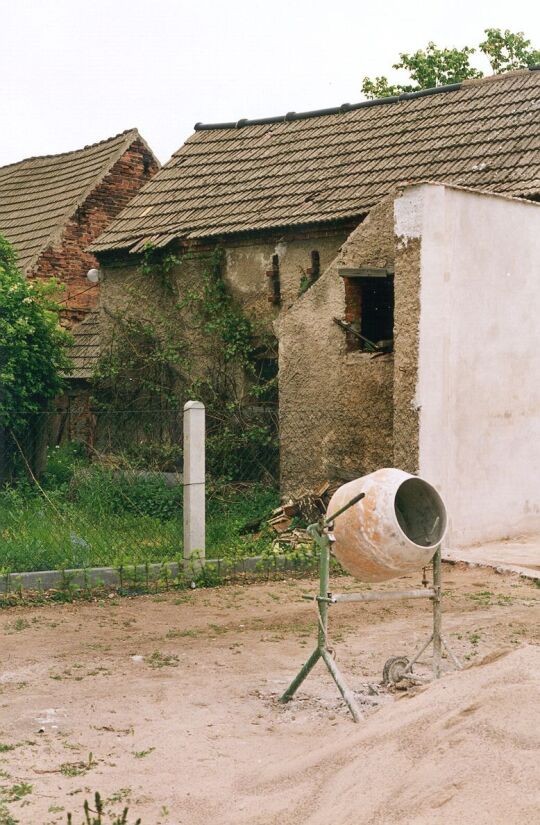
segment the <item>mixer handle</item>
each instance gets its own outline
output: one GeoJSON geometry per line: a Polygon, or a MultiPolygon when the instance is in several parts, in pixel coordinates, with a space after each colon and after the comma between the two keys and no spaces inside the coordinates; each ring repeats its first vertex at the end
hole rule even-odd
{"type": "Polygon", "coordinates": [[[330,516],[324,519],[324,523],[325,527],[331,525],[334,521],[336,517],[340,515],[347,510],[352,506],[365,497],[365,493],[361,492],[353,498],[346,504],[341,508],[330,516]]]}

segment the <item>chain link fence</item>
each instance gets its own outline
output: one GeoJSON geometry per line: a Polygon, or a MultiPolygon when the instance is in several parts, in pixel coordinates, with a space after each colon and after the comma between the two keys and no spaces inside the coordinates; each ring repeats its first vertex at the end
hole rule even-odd
{"type": "MultiPolygon", "coordinates": [[[[104,567],[125,568],[129,566],[181,561],[183,557],[182,524],[183,409],[99,410],[79,399],[48,411],[24,417],[16,431],[0,427],[0,573],[104,567]]],[[[279,499],[276,412],[261,407],[242,410],[233,420],[226,412],[207,415],[207,558],[250,557],[267,551],[271,541],[266,523],[279,499]]]]}

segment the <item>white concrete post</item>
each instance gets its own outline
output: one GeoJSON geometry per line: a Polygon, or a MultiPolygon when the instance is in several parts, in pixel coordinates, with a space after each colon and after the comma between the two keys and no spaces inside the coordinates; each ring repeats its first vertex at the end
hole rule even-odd
{"type": "Polygon", "coordinates": [[[184,539],[184,560],[189,561],[193,555],[200,559],[204,559],[205,551],[205,409],[203,403],[196,401],[188,401],[184,407],[183,430],[184,428],[183,494],[184,510],[183,517],[184,539]]]}

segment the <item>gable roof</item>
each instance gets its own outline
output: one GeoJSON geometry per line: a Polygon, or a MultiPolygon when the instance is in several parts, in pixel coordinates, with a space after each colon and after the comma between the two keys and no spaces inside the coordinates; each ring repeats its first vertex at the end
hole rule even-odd
{"type": "Polygon", "coordinates": [[[24,270],[30,269],[44,249],[60,235],[65,224],[116,162],[133,142],[140,137],[137,129],[130,129],[116,136],[76,151],[53,155],[30,158],[0,168],[0,230],[15,247],[20,267],[24,270]]]}
{"type": "Polygon", "coordinates": [[[141,250],[146,242],[161,247],[175,238],[195,239],[288,226],[312,224],[363,215],[399,183],[427,180],[450,183],[527,198],[540,194],[540,71],[522,70],[480,80],[332,109],[258,120],[214,125],[196,124],[196,131],[89,248],[95,252],[118,249],[141,250]]]}

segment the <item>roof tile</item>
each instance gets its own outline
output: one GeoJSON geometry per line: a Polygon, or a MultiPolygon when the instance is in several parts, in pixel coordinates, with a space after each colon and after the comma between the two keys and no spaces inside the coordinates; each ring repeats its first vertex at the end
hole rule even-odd
{"type": "Polygon", "coordinates": [[[139,136],[136,129],[131,129],[112,138],[76,151],[55,155],[31,158],[0,168],[0,230],[14,245],[21,268],[27,271],[36,261],[40,254],[60,232],[66,222],[129,146],[139,136]]]}
{"type": "Polygon", "coordinates": [[[525,197],[540,194],[540,72],[526,70],[472,82],[433,94],[355,108],[346,111],[267,123],[197,130],[109,226],[90,249],[97,251],[116,249],[141,249],[149,239],[202,238],[290,225],[323,222],[362,215],[399,183],[426,180],[460,184],[525,197]]]}

